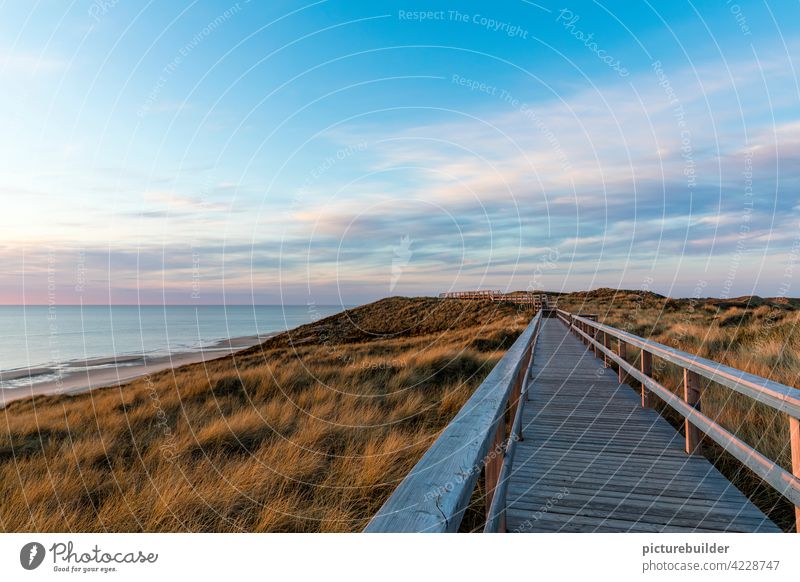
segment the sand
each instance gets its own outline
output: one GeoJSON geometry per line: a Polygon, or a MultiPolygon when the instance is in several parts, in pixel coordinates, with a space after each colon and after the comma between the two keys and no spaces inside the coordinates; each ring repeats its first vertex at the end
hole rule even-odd
{"type": "Polygon", "coordinates": [[[146,375],[186,365],[213,360],[255,345],[276,334],[268,334],[260,336],[246,336],[227,339],[201,350],[174,353],[169,355],[153,357],[149,356],[129,355],[68,362],[62,367],[59,374],[54,368],[42,367],[2,372],[2,380],[10,380],[30,377],[31,385],[12,388],[0,388],[0,408],[11,401],[38,395],[46,395],[75,394],[98,388],[116,386],[146,375]],[[37,378],[44,376],[60,376],[51,380],[36,382],[37,378]]]}

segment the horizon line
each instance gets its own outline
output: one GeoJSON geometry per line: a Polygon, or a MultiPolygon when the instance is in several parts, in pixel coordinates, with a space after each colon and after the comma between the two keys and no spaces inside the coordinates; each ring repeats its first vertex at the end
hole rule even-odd
{"type": "MultiPolygon", "coordinates": [[[[355,307],[394,297],[418,298],[419,297],[438,298],[438,293],[429,295],[389,295],[359,303],[346,304],[309,302],[303,303],[205,303],[201,304],[189,303],[33,303],[0,303],[0,307],[213,307],[239,307],[243,306],[252,307],[280,306],[291,307],[307,307],[312,305],[326,307],[355,307]]],[[[763,296],[755,294],[738,295],[733,297],[709,296],[698,297],[690,296],[672,296],[649,290],[617,289],[606,287],[601,287],[594,289],[571,291],[555,291],[535,290],[530,292],[558,295],[567,295],[577,293],[589,293],[606,289],[613,292],[650,293],[667,299],[680,300],[706,300],[710,299],[731,301],[744,298],[759,298],[765,300],[800,300],[800,297],[780,296],[763,296]]],[[[510,293],[519,292],[519,290],[503,292],[510,293]]],[[[481,289],[462,290],[465,291],[476,291],[481,289]]]]}
{"type": "Polygon", "coordinates": [[[304,304],[284,303],[259,303],[255,304],[245,303],[216,303],[200,304],[178,303],[144,303],[140,304],[132,303],[57,303],[53,304],[43,303],[0,303],[0,307],[169,307],[173,306],[188,307],[233,307],[237,306],[252,307],[276,306],[297,307],[307,307],[312,305],[326,307],[342,306],[343,307],[351,307],[365,304],[302,303],[304,304]]]}

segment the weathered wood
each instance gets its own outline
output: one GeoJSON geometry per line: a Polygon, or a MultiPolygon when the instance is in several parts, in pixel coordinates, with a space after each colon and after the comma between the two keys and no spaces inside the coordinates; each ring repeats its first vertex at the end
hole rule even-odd
{"type": "MultiPolygon", "coordinates": [[[[793,417],[789,417],[790,438],[791,456],[791,463],[793,475],[800,480],[800,420],[793,417]]],[[[800,533],[800,503],[795,503],[796,532],[800,533]]]]}
{"type": "MultiPolygon", "coordinates": [[[[585,514],[586,509],[605,511],[603,517],[611,517],[624,511],[630,519],[634,519],[640,522],[661,522],[665,519],[674,523],[690,526],[728,525],[733,519],[740,525],[747,525],[755,529],[764,522],[764,516],[741,516],[741,507],[734,506],[725,508],[708,501],[701,505],[687,505],[686,499],[673,499],[669,502],[659,496],[634,496],[621,493],[611,496],[605,491],[581,491],[567,487],[566,492],[559,504],[559,509],[569,508],[585,514]]],[[[543,488],[534,491],[522,491],[518,498],[514,498],[514,491],[511,492],[514,509],[528,509],[535,510],[565,488],[543,488]]]]}
{"type": "MultiPolygon", "coordinates": [[[[604,517],[576,515],[565,515],[553,512],[547,513],[524,511],[510,509],[508,527],[510,532],[520,533],[535,532],[583,533],[588,532],[596,533],[611,532],[652,533],[687,532],[687,528],[683,526],[675,526],[660,524],[652,524],[635,522],[629,519],[623,520],[604,517]]],[[[697,527],[689,529],[692,533],[719,533],[719,529],[697,527]]]]}
{"type": "MultiPolygon", "coordinates": [[[[640,369],[642,374],[648,377],[652,377],[652,354],[644,349],[641,350],[640,369]]],[[[641,406],[647,408],[652,406],[651,396],[644,383],[641,383],[641,406]]]]}
{"type": "Polygon", "coordinates": [[[510,474],[517,443],[524,440],[522,428],[522,415],[524,408],[524,404],[528,399],[528,386],[530,378],[530,370],[533,364],[535,351],[541,322],[541,317],[535,321],[534,334],[529,347],[527,357],[523,357],[523,365],[519,372],[518,381],[519,392],[511,426],[510,435],[506,445],[505,452],[496,487],[490,500],[487,500],[487,518],[484,529],[484,533],[506,533],[506,497],[510,474]]]}
{"type": "MultiPolygon", "coordinates": [[[[618,361],[618,365],[624,365],[631,376],[645,384],[647,388],[677,412],[696,425],[698,429],[722,447],[796,505],[800,505],[800,479],[788,472],[709,418],[653,379],[643,375],[636,368],[625,362],[618,361]]],[[[611,357],[618,360],[617,355],[612,353],[611,357]]]]}
{"type": "Polygon", "coordinates": [[[576,314],[575,319],[585,322],[594,331],[605,331],[633,346],[645,349],[657,357],[682,368],[691,370],[712,381],[718,383],[796,418],[800,418],[800,390],[709,360],[678,350],[590,320],[576,314]]]}
{"type": "MultiPolygon", "coordinates": [[[[689,370],[684,369],[683,389],[685,402],[699,412],[701,408],[700,403],[701,395],[700,378],[698,374],[689,370]]],[[[697,427],[686,418],[685,425],[686,452],[690,454],[697,453],[700,445],[701,437],[700,432],[697,427]]]]}
{"type": "Polygon", "coordinates": [[[542,316],[539,312],[502,358],[413,469],[404,479],[366,527],[366,532],[452,532],[457,531],[486,458],[493,444],[499,423],[504,422],[505,412],[513,383],[518,377],[523,358],[535,336],[535,330],[542,316]]]}
{"type": "Polygon", "coordinates": [[[485,497],[486,511],[487,515],[490,513],[493,497],[499,481],[503,465],[503,450],[505,435],[505,422],[499,422],[492,447],[484,462],[484,472],[486,492],[485,497]]]}
{"type": "MultiPolygon", "coordinates": [[[[764,520],[737,519],[736,513],[730,515],[716,515],[713,510],[678,511],[674,508],[640,504],[602,502],[595,498],[590,501],[577,499],[570,495],[551,512],[551,516],[560,515],[566,521],[573,519],[577,515],[607,520],[614,519],[638,524],[669,525],[684,528],[684,531],[696,532],[700,527],[720,531],[752,532],[761,529],[764,520]]],[[[534,497],[524,504],[515,504],[509,511],[527,511],[534,515],[549,499],[541,497],[534,497]]]]}
{"type": "Polygon", "coordinates": [[[643,339],[597,323],[582,315],[555,310],[544,319],[541,311],[373,519],[365,531],[456,531],[480,471],[485,471],[487,487],[487,531],[778,531],[775,525],[700,455],[686,455],[683,449],[696,451],[701,430],[800,508],[800,430],[796,416],[790,419],[793,475],[703,415],[698,406],[701,375],[716,381],[720,374],[746,394],[755,390],[779,410],[794,410],[796,394],[768,384],[761,393],[751,379],[731,374],[725,366],[710,368],[702,360],[643,339]],[[652,379],[652,353],[686,369],[684,399],[676,395],[652,379]],[[652,392],[688,420],[685,441],[646,401],[652,392]],[[643,351],[638,367],[627,363],[627,343],[643,351]],[[622,384],[631,377],[642,383],[641,398],[622,384]],[[504,443],[505,411],[513,413],[509,439],[504,443]],[[618,364],[619,374],[608,374],[606,367],[618,364]],[[611,337],[618,339],[617,350],[611,348],[611,337]],[[541,352],[534,362],[534,348],[541,352]]]}
{"type": "Polygon", "coordinates": [[[593,333],[593,342],[589,342],[594,344],[594,356],[599,358],[600,352],[599,347],[599,343],[598,341],[601,333],[599,329],[595,328],[591,328],[593,333]]]}
{"type": "MultiPolygon", "coordinates": [[[[594,342],[588,350],[575,340],[590,338],[576,323],[577,338],[573,339],[562,325],[545,321],[536,345],[540,353],[529,390],[532,398],[522,413],[526,438],[515,450],[511,480],[507,493],[507,528],[511,531],[777,531],[775,526],[703,457],[685,455],[683,438],[653,408],[641,408],[641,398],[627,387],[619,385],[617,374],[598,374],[604,364],[592,356],[596,348],[613,362],[623,362],[619,354],[604,345],[604,340],[594,342]],[[552,500],[565,489],[570,492],[556,503],[552,500]]],[[[638,370],[626,362],[623,371],[633,377],[630,368],[638,370]]]]}
{"type": "Polygon", "coordinates": [[[522,305],[528,305],[538,309],[550,306],[551,303],[547,295],[536,293],[529,291],[518,291],[505,293],[500,290],[476,290],[472,291],[463,291],[445,292],[439,293],[438,298],[443,299],[482,300],[498,301],[509,302],[522,305]]]}
{"type": "Polygon", "coordinates": [[[515,410],[511,426],[510,436],[506,445],[504,458],[499,473],[497,485],[491,498],[487,500],[487,518],[484,529],[485,533],[504,533],[506,529],[506,495],[512,465],[517,443],[524,440],[522,429],[522,412],[524,408],[524,404],[528,399],[528,385],[541,321],[541,317],[535,321],[534,335],[529,347],[527,357],[523,357],[523,365],[519,372],[517,383],[519,391],[517,395],[515,410]]]}
{"type": "Polygon", "coordinates": [[[513,417],[514,414],[519,405],[520,399],[522,395],[522,387],[527,375],[527,356],[524,359],[523,365],[514,381],[508,404],[508,409],[513,417]]]}
{"type": "Polygon", "coordinates": [[[528,511],[509,510],[509,531],[522,533],[529,532],[590,533],[620,532],[633,533],[699,533],[718,533],[722,531],[740,532],[753,530],[732,526],[725,528],[706,528],[701,526],[692,528],[668,524],[656,524],[635,522],[629,519],[616,519],[603,516],[564,515],[555,512],[551,513],[544,513],[532,519],[532,513],[528,511]]]}
{"type": "MultiPolygon", "coordinates": [[[[496,488],[491,500],[487,503],[487,519],[484,528],[484,533],[506,533],[506,506],[507,492],[512,464],[516,449],[517,443],[522,438],[515,438],[516,435],[521,433],[521,419],[524,406],[521,402],[517,407],[512,427],[511,436],[508,441],[496,488]]],[[[523,389],[523,393],[527,391],[523,389]]]]}
{"type": "MultiPolygon", "coordinates": [[[[707,503],[721,507],[731,507],[741,510],[741,503],[719,499],[719,489],[730,485],[726,480],[705,476],[699,479],[695,476],[684,478],[680,476],[666,479],[677,489],[672,493],[664,490],[663,483],[665,479],[663,475],[644,476],[640,473],[636,474],[614,472],[614,479],[610,480],[602,476],[588,475],[584,472],[571,472],[551,470],[543,472],[534,468],[529,468],[525,470],[519,470],[519,476],[528,480],[524,484],[511,486],[511,491],[540,491],[546,484],[566,486],[571,490],[587,490],[597,494],[602,490],[604,494],[646,495],[650,500],[655,496],[675,499],[679,504],[686,505],[686,490],[692,491],[692,503],[707,503]]],[[[522,478],[517,481],[522,484],[522,478]]]]}

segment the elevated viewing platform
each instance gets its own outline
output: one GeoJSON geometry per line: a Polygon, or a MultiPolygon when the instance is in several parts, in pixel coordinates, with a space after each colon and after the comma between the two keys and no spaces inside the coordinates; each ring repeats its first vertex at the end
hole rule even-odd
{"type": "Polygon", "coordinates": [[[530,291],[521,291],[503,292],[500,290],[476,290],[472,291],[455,291],[439,293],[438,298],[444,299],[481,300],[500,301],[532,306],[536,309],[546,309],[554,307],[555,303],[551,300],[547,294],[530,291]]]}

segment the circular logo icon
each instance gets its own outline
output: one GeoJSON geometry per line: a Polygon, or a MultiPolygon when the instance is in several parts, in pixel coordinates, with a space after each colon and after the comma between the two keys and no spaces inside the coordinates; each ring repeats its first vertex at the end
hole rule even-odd
{"type": "Polygon", "coordinates": [[[37,542],[30,542],[23,546],[20,552],[20,562],[23,568],[27,570],[33,570],[40,566],[45,557],[45,549],[43,545],[37,542]]]}

